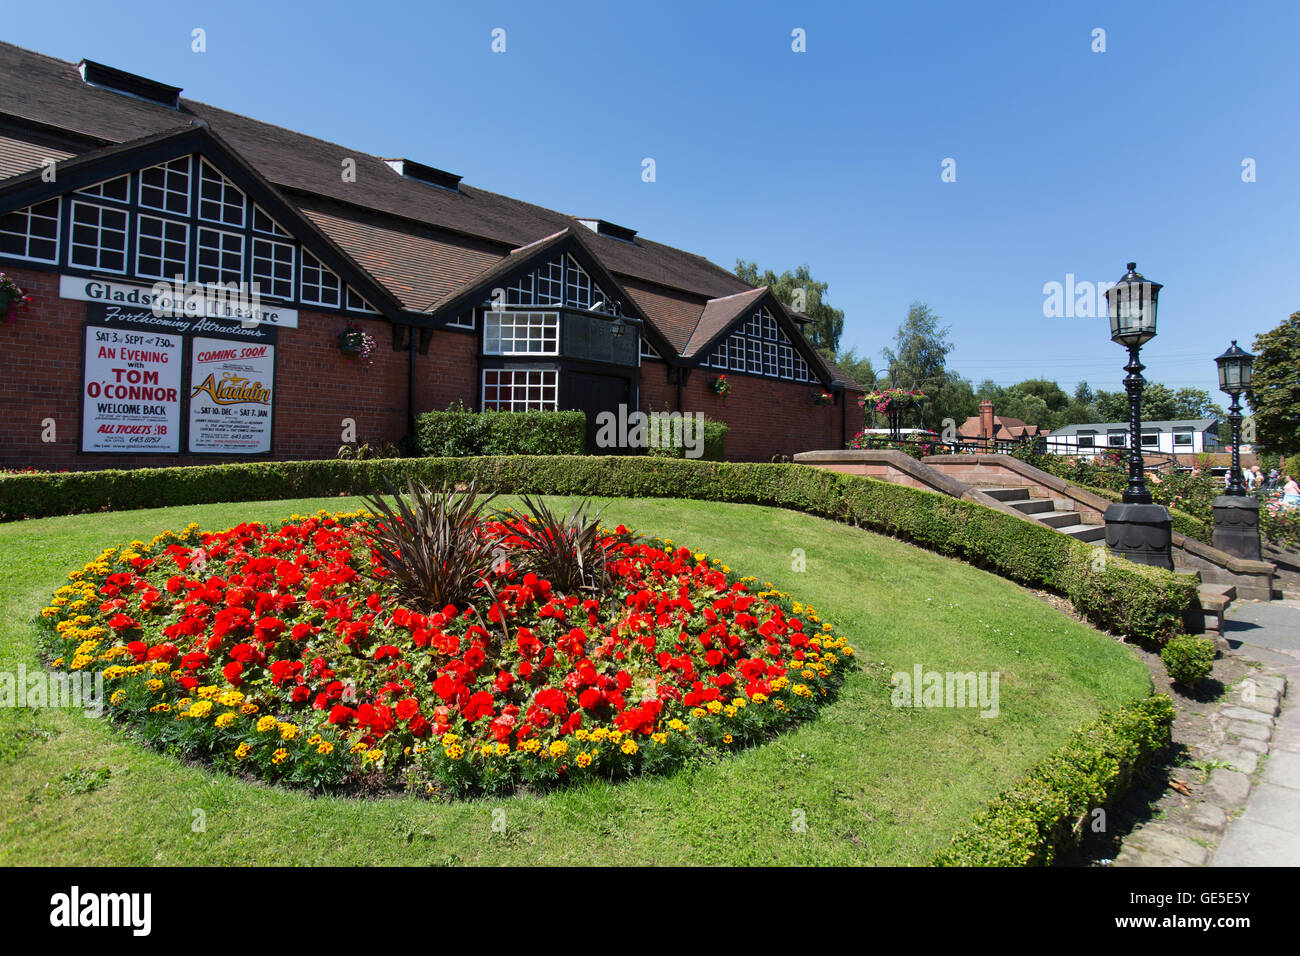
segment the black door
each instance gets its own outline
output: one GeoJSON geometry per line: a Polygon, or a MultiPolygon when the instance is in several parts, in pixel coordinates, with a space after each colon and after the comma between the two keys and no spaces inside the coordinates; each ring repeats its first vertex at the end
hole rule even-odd
{"type": "Polygon", "coordinates": [[[564,408],[582,410],[586,415],[586,447],[589,454],[629,453],[629,449],[617,448],[600,448],[596,447],[597,417],[600,412],[607,411],[614,415],[617,423],[620,404],[624,405],[628,414],[632,413],[631,383],[629,378],[622,376],[570,371],[565,375],[564,388],[566,393],[564,408]]]}

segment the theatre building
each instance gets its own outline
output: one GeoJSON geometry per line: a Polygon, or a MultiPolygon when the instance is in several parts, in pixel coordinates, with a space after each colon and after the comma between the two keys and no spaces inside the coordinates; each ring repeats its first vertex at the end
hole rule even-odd
{"type": "Polygon", "coordinates": [[[182,98],[179,89],[88,60],[76,65],[0,43],[0,271],[32,300],[26,309],[0,304],[3,372],[0,376],[0,467],[70,469],[332,457],[346,440],[395,442],[411,432],[415,415],[459,401],[476,410],[582,409],[592,429],[597,412],[618,410],[700,412],[728,423],[727,457],[762,461],[811,449],[841,447],[861,428],[860,388],[813,351],[802,331],[808,317],[699,256],[651,241],[584,208],[572,216],[471,187],[457,176],[413,160],[370,155],[182,98]],[[723,374],[731,391],[716,393],[723,374]]]}

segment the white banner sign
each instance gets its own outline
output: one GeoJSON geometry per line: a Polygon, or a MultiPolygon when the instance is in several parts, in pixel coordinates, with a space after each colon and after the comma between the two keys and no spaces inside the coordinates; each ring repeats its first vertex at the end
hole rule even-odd
{"type": "Polygon", "coordinates": [[[179,285],[162,281],[150,287],[100,278],[90,278],[62,275],[60,279],[60,298],[147,308],[162,316],[199,316],[230,323],[265,324],[293,328],[298,328],[298,310],[265,303],[245,289],[232,289],[216,285],[204,286],[194,283],[179,285]]]}
{"type": "Polygon", "coordinates": [[[179,452],[182,335],[153,332],[144,332],[89,325],[85,329],[82,430],[82,450],[88,452],[179,452]]]}
{"type": "Polygon", "coordinates": [[[253,454],[268,452],[271,446],[271,433],[275,346],[196,337],[191,340],[191,376],[189,388],[189,451],[199,453],[253,454]]]}

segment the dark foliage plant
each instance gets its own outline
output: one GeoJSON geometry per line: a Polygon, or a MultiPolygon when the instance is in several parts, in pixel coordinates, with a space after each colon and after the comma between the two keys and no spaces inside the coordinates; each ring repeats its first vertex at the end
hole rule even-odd
{"type": "Polygon", "coordinates": [[[612,535],[602,532],[598,511],[586,500],[576,502],[568,513],[554,511],[541,499],[524,496],[522,502],[525,510],[533,518],[518,529],[517,538],[510,541],[512,561],[523,570],[530,571],[551,582],[563,592],[603,590],[608,583],[607,546],[613,540],[626,539],[626,535],[612,535]]]}
{"type": "Polygon", "coordinates": [[[465,603],[478,585],[489,576],[498,546],[496,541],[482,530],[481,517],[495,494],[481,496],[474,481],[460,488],[445,483],[439,492],[410,477],[404,495],[388,484],[392,505],[379,495],[365,495],[362,500],[377,519],[365,532],[375,555],[374,576],[387,582],[401,597],[422,611],[436,611],[448,605],[465,603]]]}

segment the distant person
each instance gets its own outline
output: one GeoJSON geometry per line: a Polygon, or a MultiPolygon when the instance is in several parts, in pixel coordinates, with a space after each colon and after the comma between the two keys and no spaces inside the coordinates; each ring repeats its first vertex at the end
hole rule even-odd
{"type": "Polygon", "coordinates": [[[1243,479],[1248,492],[1253,492],[1256,486],[1257,480],[1256,470],[1252,468],[1246,468],[1243,473],[1243,479]]]}
{"type": "Polygon", "coordinates": [[[1262,490],[1264,485],[1265,480],[1262,471],[1258,465],[1254,465],[1250,470],[1249,474],[1252,480],[1249,482],[1249,486],[1252,491],[1258,490],[1262,490]]]}
{"type": "Polygon", "coordinates": [[[1277,467],[1270,470],[1268,478],[1268,491],[1274,491],[1278,490],[1280,477],[1277,467]]]}
{"type": "Polygon", "coordinates": [[[1300,486],[1293,475],[1287,475],[1282,489],[1283,495],[1282,502],[1285,507],[1300,508],[1300,486]]]}

